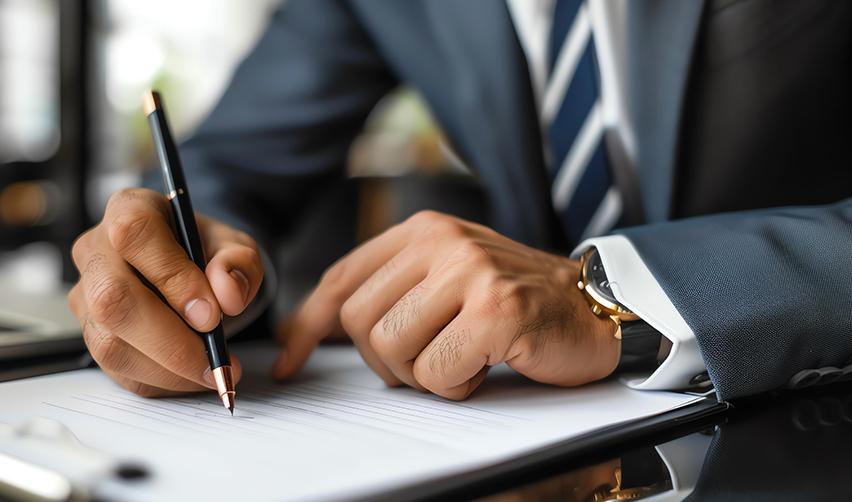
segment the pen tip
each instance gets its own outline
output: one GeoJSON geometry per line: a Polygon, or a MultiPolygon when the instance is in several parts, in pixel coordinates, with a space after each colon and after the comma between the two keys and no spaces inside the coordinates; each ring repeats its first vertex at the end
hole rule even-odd
{"type": "Polygon", "coordinates": [[[235,407],[235,392],[231,391],[232,392],[227,392],[221,396],[222,401],[226,409],[227,409],[233,414],[235,407]]]}

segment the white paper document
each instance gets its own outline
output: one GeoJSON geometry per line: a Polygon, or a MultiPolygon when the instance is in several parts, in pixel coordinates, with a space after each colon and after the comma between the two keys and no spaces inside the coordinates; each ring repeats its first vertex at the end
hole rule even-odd
{"type": "Polygon", "coordinates": [[[244,500],[341,499],[362,497],[447,475],[487,466],[607,426],[658,414],[689,404],[700,398],[676,393],[634,391],[613,380],[570,390],[536,384],[504,368],[495,368],[482,387],[467,401],[457,403],[405,388],[387,389],[362,361],[353,347],[328,346],[318,349],[297,381],[277,384],[267,376],[277,348],[264,344],[237,348],[247,374],[238,386],[236,416],[231,418],[214,393],[167,399],[143,399],[123,390],[97,370],[84,370],[0,384],[0,422],[14,424],[39,416],[63,422],[83,444],[121,459],[143,463],[153,474],[147,481],[101,487],[104,497],[126,500],[244,500]]]}

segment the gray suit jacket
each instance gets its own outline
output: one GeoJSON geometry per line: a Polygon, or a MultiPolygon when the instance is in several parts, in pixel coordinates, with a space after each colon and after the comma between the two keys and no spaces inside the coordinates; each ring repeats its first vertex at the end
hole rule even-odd
{"type": "MultiPolygon", "coordinates": [[[[624,230],[695,334],[720,397],[733,398],[783,386],[799,372],[852,364],[852,198],[852,154],[850,150],[852,5],[846,2],[631,0],[629,20],[631,104],[629,110],[638,138],[636,172],[646,224],[624,230]]],[[[376,102],[401,81],[417,87],[462,157],[473,167],[489,197],[492,227],[531,246],[567,251],[553,213],[544,168],[540,133],[525,60],[504,0],[441,1],[437,0],[292,0],[276,14],[254,51],[241,63],[217,108],[181,150],[198,209],[247,229],[265,243],[282,238],[315,196],[342,176],[347,149],[376,102]]]]}

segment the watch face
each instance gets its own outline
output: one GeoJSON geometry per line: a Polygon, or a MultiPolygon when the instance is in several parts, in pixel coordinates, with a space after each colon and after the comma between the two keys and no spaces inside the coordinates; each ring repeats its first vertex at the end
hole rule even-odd
{"type": "Polygon", "coordinates": [[[614,296],[599,254],[596,248],[589,257],[586,265],[587,271],[588,288],[593,288],[595,292],[613,304],[620,304],[614,296]]]}

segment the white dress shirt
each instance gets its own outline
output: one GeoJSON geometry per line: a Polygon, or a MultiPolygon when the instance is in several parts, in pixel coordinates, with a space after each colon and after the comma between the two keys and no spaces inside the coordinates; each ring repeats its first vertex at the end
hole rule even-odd
{"type": "MultiPolygon", "coordinates": [[[[630,241],[622,235],[588,238],[573,251],[575,258],[591,246],[597,247],[614,295],[621,304],[633,311],[672,342],[672,348],[667,358],[649,377],[631,381],[630,386],[640,389],[678,389],[688,387],[692,379],[706,370],[694,334],[651,273],[630,241]]],[[[629,157],[635,158],[636,146],[628,104],[630,84],[627,73],[626,54],[626,8],[628,0],[587,0],[578,14],[579,23],[589,22],[594,40],[601,74],[601,96],[605,126],[618,132],[629,157]]],[[[526,56],[537,106],[541,109],[547,74],[547,54],[555,0],[506,0],[519,39],[526,56]]]]}

